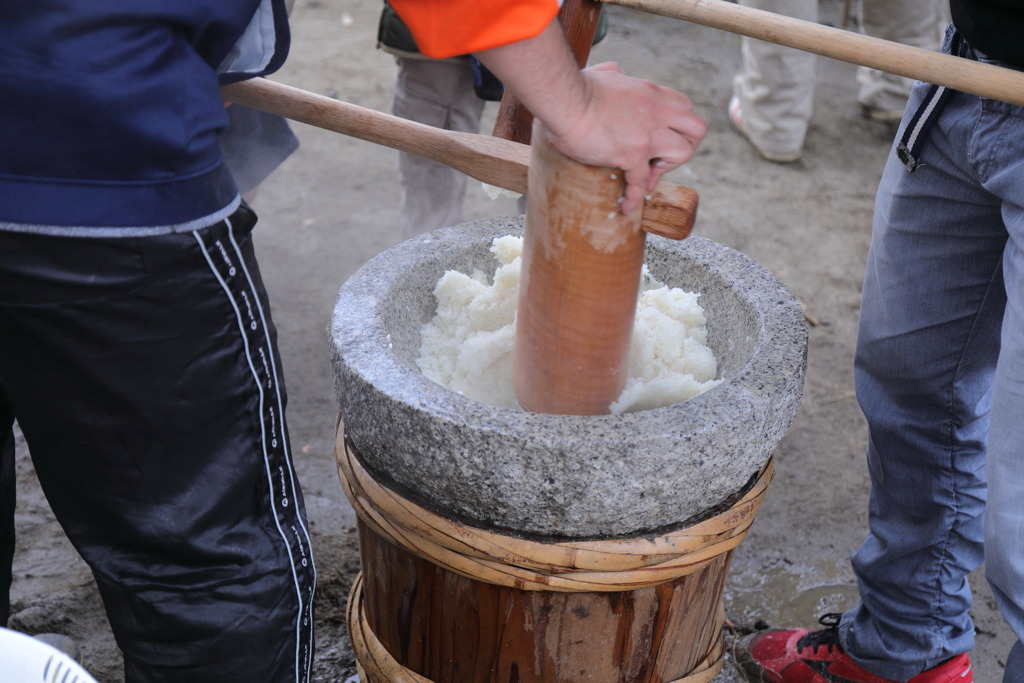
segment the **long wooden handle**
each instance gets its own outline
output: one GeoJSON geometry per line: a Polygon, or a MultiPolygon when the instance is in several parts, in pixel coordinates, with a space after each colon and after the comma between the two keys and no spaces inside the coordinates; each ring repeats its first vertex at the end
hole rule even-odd
{"type": "Polygon", "coordinates": [[[784,16],[719,0],[603,0],[609,3],[628,7],[649,13],[675,18],[818,54],[824,56],[952,88],[960,91],[1024,106],[1024,73],[827,26],[784,16]]]}
{"type": "MultiPolygon", "coordinates": [[[[530,146],[491,136],[444,130],[312,93],[290,86],[259,78],[222,87],[225,100],[402,151],[420,155],[451,167],[485,183],[523,194],[527,192],[530,146]]],[[[690,233],[694,222],[698,201],[697,193],[691,188],[662,181],[645,203],[642,219],[642,230],[674,239],[682,239],[690,233]]]]}
{"type": "Polygon", "coordinates": [[[527,172],[530,153],[529,146],[498,138],[441,129],[355,105],[261,78],[223,86],[222,95],[228,101],[402,151],[420,155],[445,164],[485,183],[524,194],[527,188],[527,172]]]}

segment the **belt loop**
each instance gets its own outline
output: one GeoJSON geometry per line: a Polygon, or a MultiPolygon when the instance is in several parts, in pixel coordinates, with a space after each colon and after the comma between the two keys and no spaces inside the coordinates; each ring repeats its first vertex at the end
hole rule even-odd
{"type": "Polygon", "coordinates": [[[943,86],[932,85],[924,99],[905,128],[903,135],[896,149],[897,155],[907,168],[909,172],[915,171],[919,163],[918,158],[921,149],[930,129],[934,124],[947,100],[955,92],[943,86]]]}
{"type": "MultiPolygon", "coordinates": [[[[933,84],[908,123],[896,148],[896,155],[911,173],[918,167],[920,150],[928,136],[929,131],[936,121],[949,98],[957,91],[933,84]]],[[[967,58],[966,44],[957,30],[951,35],[950,54],[967,58]]]]}

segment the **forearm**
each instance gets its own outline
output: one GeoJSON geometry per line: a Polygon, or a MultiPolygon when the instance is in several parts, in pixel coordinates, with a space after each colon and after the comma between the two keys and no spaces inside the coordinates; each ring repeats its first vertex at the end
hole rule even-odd
{"type": "Polygon", "coordinates": [[[706,131],[706,123],[692,112],[690,100],[682,94],[644,80],[627,76],[613,63],[600,64],[582,71],[577,66],[557,18],[534,37],[476,53],[478,58],[502,80],[533,114],[545,124],[555,148],[584,164],[622,169],[626,183],[622,209],[626,214],[642,205],[644,194],[657,183],[661,175],[689,160],[706,131]]]}
{"type": "Polygon", "coordinates": [[[536,37],[476,53],[477,58],[491,70],[534,116],[540,119],[554,135],[565,135],[567,125],[581,117],[587,108],[590,96],[587,83],[565,39],[561,25],[556,18],[536,37]]]}
{"type": "Polygon", "coordinates": [[[627,213],[642,206],[644,194],[656,184],[660,176],[688,160],[706,131],[704,121],[692,113],[690,100],[678,92],[623,74],[616,64],[607,63],[580,71],[556,16],[557,4],[551,0],[419,0],[392,0],[392,4],[408,23],[425,55],[440,57],[472,51],[546,127],[553,145],[567,156],[588,165],[622,169],[626,185],[621,209],[627,213]],[[457,32],[450,20],[460,16],[457,32]]]}

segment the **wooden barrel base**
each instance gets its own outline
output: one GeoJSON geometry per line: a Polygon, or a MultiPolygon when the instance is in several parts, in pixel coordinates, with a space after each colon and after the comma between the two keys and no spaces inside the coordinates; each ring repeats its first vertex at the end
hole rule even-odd
{"type": "Polygon", "coordinates": [[[335,457],[342,485],[357,514],[362,571],[349,599],[349,631],[364,683],[563,683],[589,681],[600,683],[709,683],[721,669],[724,658],[722,594],[733,552],[752,522],[774,472],[771,461],[728,509],[681,529],[643,537],[589,541],[527,539],[477,527],[443,517],[385,487],[364,469],[339,420],[335,457]]]}
{"type": "Polygon", "coordinates": [[[619,592],[567,592],[524,590],[478,581],[447,571],[389,542],[360,521],[359,526],[362,572],[350,598],[349,627],[364,682],[453,683],[548,683],[590,681],[605,683],[707,683],[721,670],[724,655],[721,598],[732,551],[721,554],[697,572],[659,585],[619,592]]]}

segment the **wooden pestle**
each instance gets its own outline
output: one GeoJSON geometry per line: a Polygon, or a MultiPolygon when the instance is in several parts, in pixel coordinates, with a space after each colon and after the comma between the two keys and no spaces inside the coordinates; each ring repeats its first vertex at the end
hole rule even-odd
{"type": "MultiPolygon", "coordinates": [[[[587,415],[608,414],[610,405],[621,392],[628,375],[628,357],[645,242],[640,210],[628,217],[620,213],[618,201],[625,186],[620,170],[587,166],[562,155],[548,141],[543,128],[511,93],[505,92],[493,132],[494,136],[531,144],[520,295],[518,307],[514,364],[514,391],[521,406],[532,412],[587,415]]],[[[559,17],[578,63],[586,65],[602,6],[595,0],[564,0],[559,17]]],[[[695,191],[684,187],[666,203],[675,215],[664,217],[662,235],[679,238],[689,235],[697,202],[695,191]]],[[[644,227],[655,213],[644,206],[644,227]]]]}
{"type": "Polygon", "coordinates": [[[617,201],[625,186],[621,171],[583,165],[558,152],[548,140],[542,124],[536,120],[533,128],[514,360],[514,390],[521,407],[539,413],[592,415],[609,413],[609,406],[622,391],[628,374],[628,358],[645,244],[639,211],[623,216],[617,201]]]}

